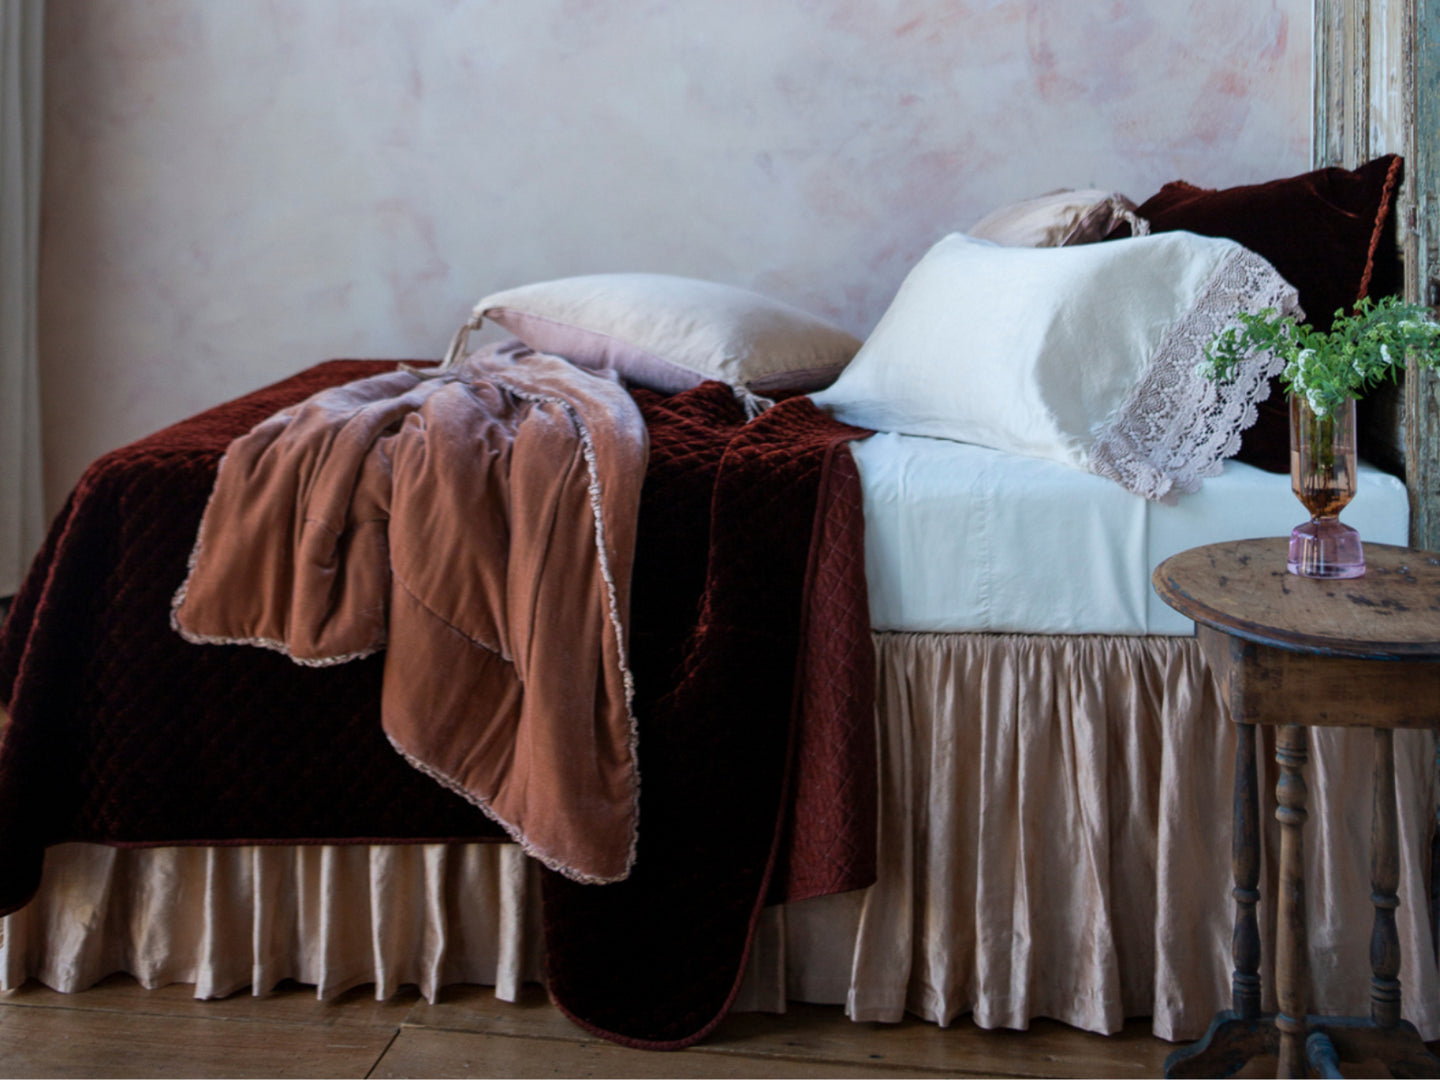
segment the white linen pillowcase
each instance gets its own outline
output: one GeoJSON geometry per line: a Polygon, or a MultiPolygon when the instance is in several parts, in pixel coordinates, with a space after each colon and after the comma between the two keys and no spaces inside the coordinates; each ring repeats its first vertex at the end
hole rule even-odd
{"type": "Polygon", "coordinates": [[[886,313],[839,380],[812,399],[841,421],[872,429],[946,438],[1059,461],[1103,475],[1150,499],[1195,489],[1239,448],[1239,432],[1255,422],[1255,400],[1281,362],[1268,354],[1249,358],[1232,381],[1215,384],[1195,370],[1215,333],[1235,323],[1239,311],[1300,313],[1295,291],[1265,260],[1232,241],[1173,232],[1062,249],[998,247],[957,233],[943,238],[913,267],[886,313]]]}
{"type": "Polygon", "coordinates": [[[539,352],[558,355],[580,366],[615,369],[629,383],[672,394],[714,378],[756,395],[811,391],[829,385],[859,349],[861,341],[829,322],[780,301],[736,287],[698,279],[654,273],[608,273],[543,281],[506,290],[481,298],[451,352],[463,347],[463,334],[488,318],[539,352]]]}

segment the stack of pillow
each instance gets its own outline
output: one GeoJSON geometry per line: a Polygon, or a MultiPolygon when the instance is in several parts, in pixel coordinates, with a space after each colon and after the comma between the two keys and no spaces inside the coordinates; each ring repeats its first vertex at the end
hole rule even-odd
{"type": "Polygon", "coordinates": [[[1107,191],[1058,192],[1002,207],[962,234],[947,235],[919,260],[865,344],[816,316],[754,293],[715,283],[657,274],[606,274],[544,282],[490,295],[475,306],[471,327],[492,320],[533,348],[588,366],[614,368],[630,382],[671,393],[717,378],[748,397],[807,393],[841,420],[879,430],[944,437],[1067,462],[1108,477],[1150,498],[1193,489],[1231,454],[1277,472],[1288,468],[1287,416],[1279,397],[1266,401],[1278,362],[1258,356],[1233,384],[1215,387],[1193,370],[1210,338],[1243,311],[1302,312],[1322,327],[1362,297],[1396,290],[1399,274],[1391,216],[1402,160],[1390,154],[1353,170],[1330,168],[1283,180],[1216,191],[1176,181],[1140,205],[1107,191]]]}
{"type": "MultiPolygon", "coordinates": [[[[1332,167],[1281,180],[1220,190],[1206,190],[1181,181],[1169,183],[1137,209],[1154,231],[1181,230],[1232,239],[1263,256],[1298,290],[1299,300],[1311,324],[1328,331],[1336,312],[1347,311],[1363,297],[1379,298],[1401,291],[1402,273],[1392,215],[1403,171],[1402,157],[1383,155],[1353,170],[1332,167]]],[[[1288,472],[1288,412],[1282,394],[1272,381],[1269,396],[1259,400],[1259,421],[1245,433],[1237,458],[1270,471],[1288,472]]]]}
{"type": "Polygon", "coordinates": [[[1133,210],[1124,198],[1102,192],[1056,194],[1002,208],[963,235],[945,237],[919,262],[851,366],[815,400],[845,422],[906,433],[944,437],[1062,461],[1114,479],[1132,491],[1154,498],[1193,489],[1232,455],[1277,472],[1288,469],[1288,415],[1272,383],[1281,363],[1271,356],[1253,356],[1233,383],[1214,385],[1194,371],[1210,340],[1242,311],[1305,315],[1322,327],[1365,295],[1382,295],[1398,285],[1398,261],[1389,218],[1403,163],[1392,154],[1353,170],[1330,168],[1270,183],[1213,191],[1176,181],[1133,210]],[[1081,226],[1110,218],[1110,229],[1081,226]]]}

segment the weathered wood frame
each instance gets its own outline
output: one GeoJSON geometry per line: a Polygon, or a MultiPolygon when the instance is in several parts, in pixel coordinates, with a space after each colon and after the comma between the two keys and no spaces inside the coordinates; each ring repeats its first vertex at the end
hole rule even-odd
{"type": "MultiPolygon", "coordinates": [[[[1314,91],[1313,162],[1316,167],[1335,165],[1352,167],[1382,152],[1401,152],[1406,158],[1405,178],[1395,219],[1405,270],[1405,298],[1434,307],[1440,300],[1440,73],[1440,0],[1314,0],[1314,91]]],[[[1410,498],[1412,546],[1440,550],[1440,380],[1410,365],[1401,390],[1375,396],[1361,422],[1371,453],[1385,465],[1403,470],[1410,498]]]]}

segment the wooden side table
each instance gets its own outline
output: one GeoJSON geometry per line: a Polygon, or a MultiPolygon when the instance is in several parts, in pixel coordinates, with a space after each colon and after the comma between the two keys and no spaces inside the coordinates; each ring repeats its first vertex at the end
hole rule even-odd
{"type": "Polygon", "coordinates": [[[1165,1076],[1227,1076],[1258,1054],[1278,1053],[1280,1077],[1339,1076],[1338,1061],[1383,1060],[1395,1076],[1440,1076],[1440,1060],[1430,1054],[1413,1026],[1400,1018],[1399,943],[1395,917],[1399,872],[1393,736],[1394,728],[1440,727],[1440,554],[1366,543],[1367,574],[1359,579],[1330,581],[1298,577],[1286,571],[1286,540],[1264,539],[1217,544],[1185,551],[1159,564],[1151,580],[1162,600],[1197,623],[1197,638],[1217,680],[1237,730],[1233,849],[1236,909],[1233,948],[1232,1008],[1218,1014],[1200,1041],[1171,1053],[1165,1064],[1165,1076]],[[1374,802],[1372,840],[1371,1016],[1367,1017],[1307,1016],[1309,978],[1302,838],[1307,797],[1308,726],[1364,726],[1374,728],[1374,802]],[[1276,759],[1280,767],[1276,815],[1281,827],[1276,959],[1278,1014],[1261,1015],[1260,983],[1258,798],[1256,724],[1278,725],[1276,759]]]}

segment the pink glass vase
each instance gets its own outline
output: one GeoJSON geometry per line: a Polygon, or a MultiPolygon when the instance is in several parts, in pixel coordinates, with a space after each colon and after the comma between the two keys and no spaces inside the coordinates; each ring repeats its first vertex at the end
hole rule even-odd
{"type": "Polygon", "coordinates": [[[1316,578],[1341,579],[1361,577],[1365,571],[1363,550],[1358,531],[1340,522],[1338,516],[1356,492],[1356,433],[1355,404],[1353,398],[1324,416],[1317,416],[1303,396],[1292,395],[1290,405],[1290,453],[1292,488],[1312,518],[1291,531],[1287,567],[1292,574],[1316,578]]]}

